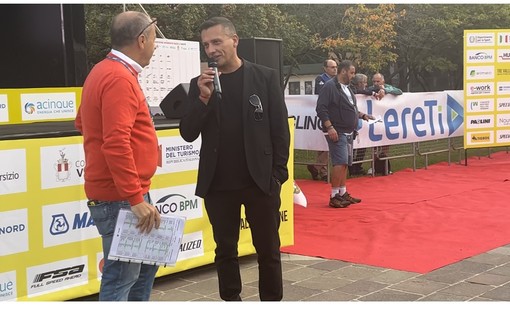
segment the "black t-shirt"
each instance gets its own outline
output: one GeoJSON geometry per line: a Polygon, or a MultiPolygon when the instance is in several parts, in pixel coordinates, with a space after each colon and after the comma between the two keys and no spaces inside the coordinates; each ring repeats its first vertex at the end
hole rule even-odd
{"type": "Polygon", "coordinates": [[[244,143],[243,126],[242,105],[247,103],[248,99],[243,99],[243,65],[239,69],[232,73],[220,75],[220,81],[222,88],[222,98],[220,104],[220,140],[215,174],[211,188],[216,191],[227,190],[233,190],[245,188],[254,184],[248,169],[246,158],[244,143]]]}

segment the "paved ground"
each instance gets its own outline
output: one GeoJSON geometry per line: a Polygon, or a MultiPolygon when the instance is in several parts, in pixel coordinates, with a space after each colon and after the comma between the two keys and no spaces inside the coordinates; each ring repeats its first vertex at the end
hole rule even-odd
{"type": "MultiPolygon", "coordinates": [[[[444,267],[426,274],[421,274],[348,263],[341,261],[295,255],[283,254],[284,301],[315,301],[346,302],[355,301],[378,302],[427,301],[484,301],[488,301],[510,302],[510,244],[444,267]]],[[[209,265],[157,278],[150,301],[220,301],[217,289],[217,277],[213,265],[209,265]]],[[[242,297],[244,301],[258,301],[258,272],[255,254],[241,258],[243,288],[242,297]]],[[[96,300],[98,296],[90,296],[78,300],[96,300]]],[[[509,311],[510,303],[504,303],[503,308],[509,311]]],[[[496,306],[502,307],[501,304],[491,304],[491,311],[496,306]]]]}

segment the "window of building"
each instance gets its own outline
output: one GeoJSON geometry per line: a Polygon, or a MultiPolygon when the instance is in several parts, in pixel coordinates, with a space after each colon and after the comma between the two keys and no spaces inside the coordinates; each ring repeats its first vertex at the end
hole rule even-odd
{"type": "Polygon", "coordinates": [[[299,81],[297,82],[289,82],[289,95],[300,95],[300,83],[299,81]]]}
{"type": "Polygon", "coordinates": [[[313,94],[312,89],[313,91],[312,82],[313,81],[306,81],[304,82],[305,84],[305,94],[308,95],[313,94]]]}

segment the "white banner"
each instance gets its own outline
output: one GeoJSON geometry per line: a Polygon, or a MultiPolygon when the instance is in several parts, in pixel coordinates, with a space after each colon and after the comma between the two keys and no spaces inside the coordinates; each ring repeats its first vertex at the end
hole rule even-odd
{"type": "MultiPolygon", "coordinates": [[[[420,93],[405,93],[399,96],[387,95],[381,100],[376,100],[372,97],[363,95],[356,95],[359,110],[372,115],[383,120],[370,125],[363,121],[359,130],[359,137],[354,144],[354,148],[361,148],[400,144],[462,136],[463,132],[464,113],[463,104],[463,91],[446,91],[442,92],[420,93]]],[[[327,151],[328,147],[322,131],[322,125],[315,112],[317,95],[287,95],[285,99],[289,115],[295,117],[295,149],[308,150],[318,150],[327,151]]]]}

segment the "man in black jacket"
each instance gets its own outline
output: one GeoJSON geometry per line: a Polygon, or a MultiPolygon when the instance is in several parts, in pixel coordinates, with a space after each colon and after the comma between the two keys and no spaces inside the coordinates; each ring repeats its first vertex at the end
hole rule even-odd
{"type": "Polygon", "coordinates": [[[355,74],[355,67],[352,62],[348,60],[344,60],[339,64],[337,76],[325,83],[318,97],[316,112],[322,123],[323,129],[328,144],[330,156],[333,168],[332,172],[331,181],[332,188],[329,206],[335,208],[343,208],[353,204],[361,202],[361,199],[352,197],[347,191],[346,185],[347,175],[347,167],[352,165],[353,145],[353,135],[358,125],[358,119],[362,119],[366,121],[375,117],[358,111],[356,104],[356,97],[349,85],[355,74]]]}
{"type": "Polygon", "coordinates": [[[227,18],[215,17],[204,22],[200,28],[201,41],[208,58],[217,63],[222,92],[214,88],[215,71],[211,68],[206,69],[201,75],[191,80],[189,93],[190,107],[180,123],[180,134],[189,143],[201,136],[202,143],[201,147],[196,194],[204,199],[206,210],[211,224],[216,245],[215,260],[218,276],[220,297],[224,300],[239,300],[242,287],[238,257],[238,243],[240,232],[241,204],[245,207],[246,218],[250,225],[253,244],[258,255],[259,271],[259,292],[261,300],[277,301],[282,299],[283,293],[279,230],[280,220],[280,196],[281,186],[288,178],[287,164],[289,156],[290,135],[287,110],[277,73],[274,69],[248,62],[237,55],[238,37],[233,24],[227,18]]]}

